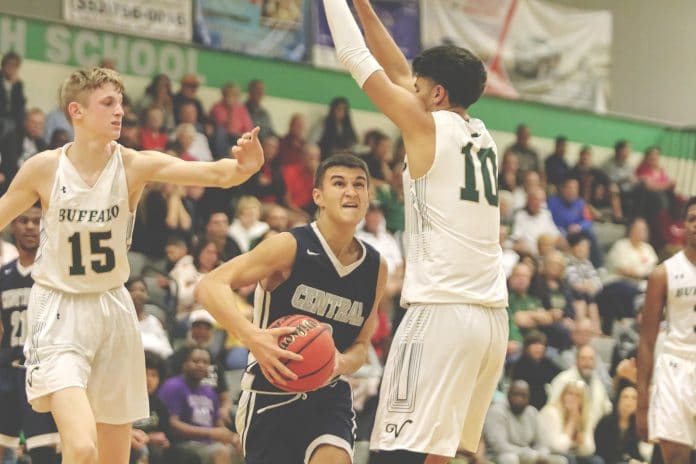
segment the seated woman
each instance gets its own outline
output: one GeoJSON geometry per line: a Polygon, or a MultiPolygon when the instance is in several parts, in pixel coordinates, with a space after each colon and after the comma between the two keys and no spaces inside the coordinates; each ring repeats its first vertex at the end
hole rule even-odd
{"type": "Polygon", "coordinates": [[[546,405],[539,413],[539,419],[543,436],[545,436],[551,452],[566,455],[569,464],[604,464],[603,458],[595,454],[594,432],[587,420],[586,395],[586,388],[584,382],[569,382],[563,389],[560,396],[554,401],[546,405]]]}
{"type": "Polygon", "coordinates": [[[637,407],[637,390],[632,384],[624,383],[619,388],[613,412],[603,417],[597,425],[595,432],[596,453],[604,459],[605,464],[624,464],[646,461],[639,449],[640,440],[636,434],[635,415],[637,407]]]}

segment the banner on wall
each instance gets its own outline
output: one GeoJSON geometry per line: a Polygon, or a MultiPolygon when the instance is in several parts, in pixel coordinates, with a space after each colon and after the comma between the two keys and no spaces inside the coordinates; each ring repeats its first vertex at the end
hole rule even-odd
{"type": "Polygon", "coordinates": [[[149,37],[182,41],[192,41],[192,7],[191,0],[149,0],[145,3],[141,0],[63,0],[63,19],[67,22],[88,27],[133,34],[149,37]]]}
{"type": "Polygon", "coordinates": [[[519,98],[604,112],[607,106],[612,30],[612,17],[609,11],[588,11],[555,5],[541,0],[491,0],[484,2],[477,0],[421,0],[423,47],[427,48],[444,44],[453,44],[468,48],[480,57],[487,65],[489,77],[486,93],[511,98],[519,98]]]}
{"type": "MultiPolygon", "coordinates": [[[[396,2],[392,0],[372,0],[372,6],[406,57],[411,61],[420,51],[420,33],[419,6],[417,0],[407,0],[396,2]]],[[[333,42],[325,14],[322,0],[315,0],[316,15],[315,28],[315,41],[312,51],[312,62],[315,66],[338,69],[344,69],[337,59],[333,42]]]]}
{"type": "Polygon", "coordinates": [[[251,55],[282,59],[296,62],[304,60],[306,53],[306,0],[196,0],[194,35],[194,41],[208,47],[239,52],[251,55]]]}

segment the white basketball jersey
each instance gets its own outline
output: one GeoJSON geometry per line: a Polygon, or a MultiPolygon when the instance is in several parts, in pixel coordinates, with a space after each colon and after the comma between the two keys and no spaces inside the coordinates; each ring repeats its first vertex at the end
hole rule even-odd
{"type": "Polygon", "coordinates": [[[113,153],[93,187],[87,185],[66,155],[67,145],[62,148],[47,210],[43,214],[41,224],[41,239],[32,275],[35,281],[42,285],[70,293],[84,293],[103,292],[120,286],[128,279],[130,271],[127,256],[131,239],[134,217],[129,208],[128,189],[120,146],[116,143],[113,153]]]}
{"type": "Polygon", "coordinates": [[[507,306],[507,293],[506,280],[502,264],[502,252],[499,241],[500,214],[498,204],[497,176],[498,166],[497,147],[481,120],[472,119],[468,122],[453,111],[433,112],[436,134],[436,146],[433,164],[427,174],[417,179],[411,179],[408,169],[404,169],[406,266],[401,304],[466,303],[503,308],[507,306]]]}
{"type": "Polygon", "coordinates": [[[687,258],[683,250],[664,262],[667,273],[667,293],[666,312],[668,328],[664,343],[664,350],[693,353],[696,349],[696,265],[687,258]]]}

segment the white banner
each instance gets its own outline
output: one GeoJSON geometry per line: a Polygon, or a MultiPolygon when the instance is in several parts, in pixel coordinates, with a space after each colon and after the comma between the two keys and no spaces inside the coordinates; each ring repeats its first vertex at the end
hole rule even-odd
{"type": "Polygon", "coordinates": [[[68,22],[83,26],[147,37],[184,41],[192,41],[192,0],[63,0],[63,19],[68,22]]]}
{"type": "Polygon", "coordinates": [[[600,112],[606,112],[612,30],[612,17],[609,11],[588,11],[555,5],[538,0],[421,0],[423,49],[445,44],[452,44],[468,48],[487,64],[489,77],[486,94],[540,101],[567,106],[591,109],[600,112]]]}

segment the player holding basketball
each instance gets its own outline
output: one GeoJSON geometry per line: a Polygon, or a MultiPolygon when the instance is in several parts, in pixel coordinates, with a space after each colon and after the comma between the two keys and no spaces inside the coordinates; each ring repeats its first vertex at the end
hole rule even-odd
{"type": "Polygon", "coordinates": [[[27,402],[25,388],[25,372],[22,365],[24,358],[22,351],[27,334],[27,305],[33,281],[31,271],[39,244],[39,231],[41,215],[41,208],[37,205],[27,210],[12,221],[11,227],[19,255],[17,259],[0,268],[0,311],[2,315],[0,327],[0,334],[5,329],[0,346],[0,412],[0,462],[3,462],[4,448],[18,448],[20,431],[25,435],[27,447],[33,462],[44,464],[58,464],[61,456],[55,452],[59,439],[55,423],[51,415],[46,413],[40,414],[33,411],[27,402]]]}
{"type": "Polygon", "coordinates": [[[129,275],[127,256],[136,205],[146,183],[150,182],[227,187],[244,182],[263,163],[263,153],[256,137],[258,129],[240,139],[234,151],[237,160],[227,159],[212,163],[188,162],[157,152],[137,152],[114,143],[121,131],[123,85],[119,74],[107,69],[93,68],[73,72],[61,87],[61,106],[76,130],[74,143],[38,154],[26,161],[0,201],[0,228],[40,199],[43,211],[40,245],[32,273],[35,282],[28,305],[29,333],[25,347],[27,397],[35,411],[52,413],[60,433],[64,463],[128,463],[132,422],[149,415],[145,376],[144,356],[138,324],[131,298],[123,285],[129,275]]]}
{"type": "Polygon", "coordinates": [[[687,204],[685,213],[686,245],[684,249],[654,269],[648,281],[638,351],[638,407],[636,417],[637,432],[643,440],[659,441],[665,464],[689,464],[691,451],[696,448],[696,197],[691,197],[687,204]],[[666,312],[668,327],[661,352],[654,363],[655,344],[663,311],[666,312]],[[654,367],[654,384],[650,395],[650,385],[654,367]]]}
{"type": "Polygon", "coordinates": [[[467,50],[452,46],[436,47],[425,51],[413,61],[413,74],[405,58],[376,15],[368,0],[353,0],[373,54],[369,51],[345,0],[324,0],[325,10],[339,58],[374,104],[401,129],[407,152],[407,168],[404,172],[406,223],[405,235],[407,260],[401,301],[408,309],[392,343],[383,378],[377,415],[370,446],[378,451],[371,463],[445,463],[461,447],[472,452],[476,451],[491,398],[502,371],[508,337],[507,292],[498,239],[500,220],[497,185],[498,158],[495,143],[482,122],[469,116],[467,108],[478,100],[487,81],[484,64],[467,50]]]}
{"type": "Polygon", "coordinates": [[[316,222],[267,239],[251,251],[233,259],[205,276],[196,289],[197,300],[227,329],[236,335],[250,350],[250,365],[242,381],[243,392],[237,415],[237,431],[241,435],[247,464],[305,463],[318,464],[346,464],[351,462],[355,428],[350,386],[340,375],[353,373],[365,363],[371,336],[377,324],[377,308],[387,277],[386,261],[373,248],[354,237],[355,229],[365,215],[368,205],[369,170],[363,160],[351,155],[334,155],[321,163],[316,171],[313,198],[319,209],[319,216],[316,222]],[[308,393],[288,394],[272,386],[269,380],[282,384],[297,376],[283,364],[283,359],[300,360],[300,355],[278,348],[278,336],[294,332],[292,327],[266,329],[274,320],[290,314],[305,314],[331,325],[337,351],[335,370],[329,385],[308,393]],[[233,309],[236,305],[231,289],[257,283],[253,324],[233,309]]]}

